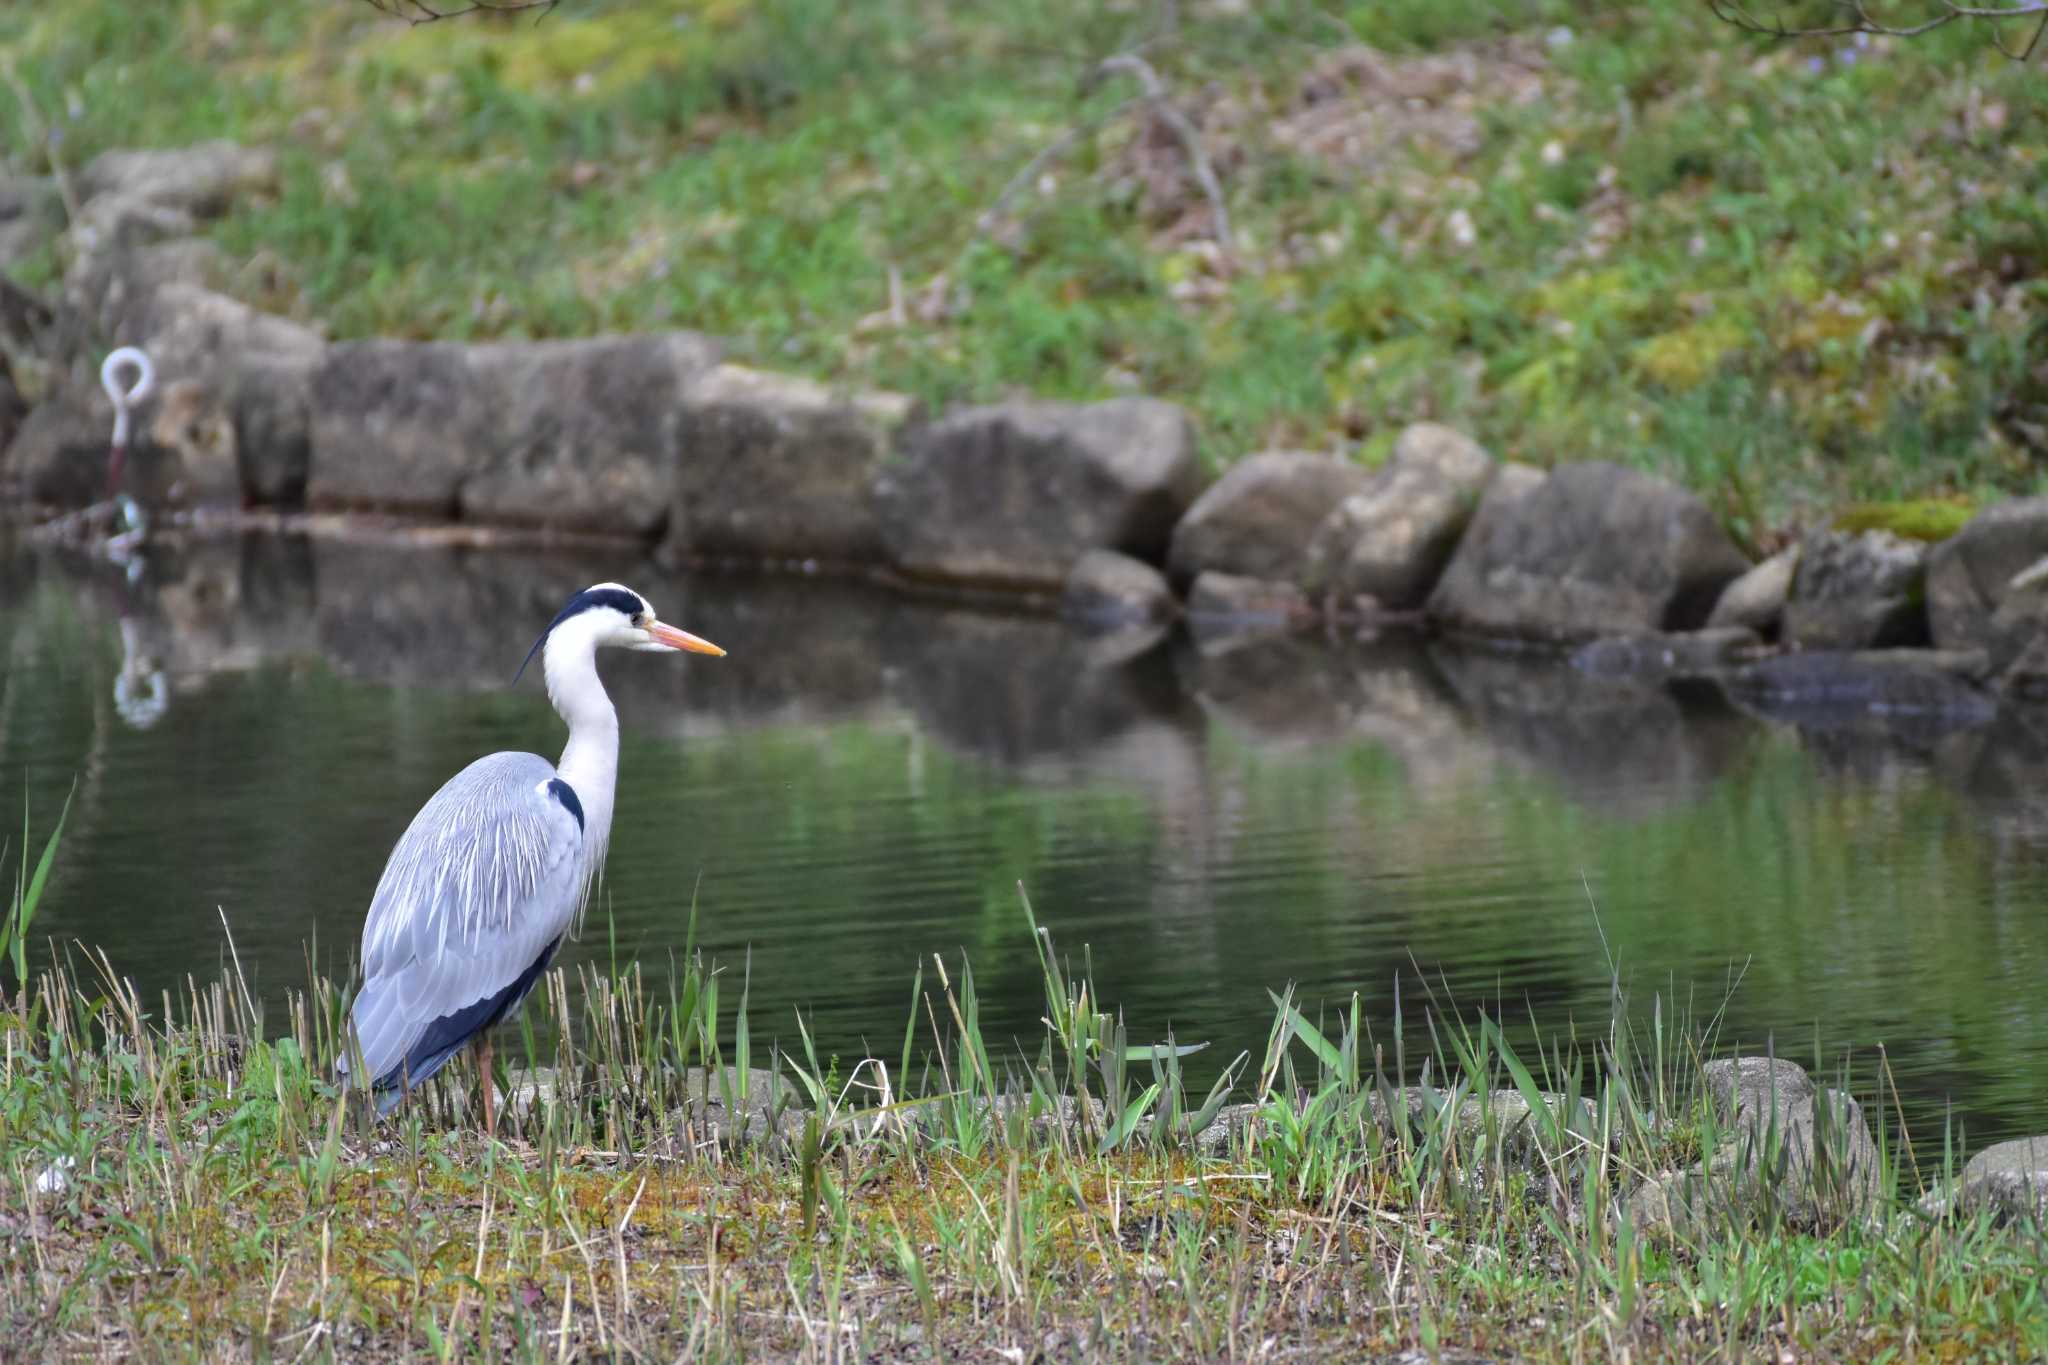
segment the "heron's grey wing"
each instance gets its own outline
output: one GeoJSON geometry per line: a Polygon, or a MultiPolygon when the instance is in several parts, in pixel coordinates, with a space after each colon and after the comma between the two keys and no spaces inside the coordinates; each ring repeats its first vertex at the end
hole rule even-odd
{"type": "Polygon", "coordinates": [[[494,1022],[529,990],[579,909],[584,890],[581,807],[544,758],[505,752],[476,761],[443,786],[420,811],[394,849],[373,898],[362,938],[364,981],[351,1016],[368,1077],[379,1087],[423,1080],[479,1029],[494,1022]]]}

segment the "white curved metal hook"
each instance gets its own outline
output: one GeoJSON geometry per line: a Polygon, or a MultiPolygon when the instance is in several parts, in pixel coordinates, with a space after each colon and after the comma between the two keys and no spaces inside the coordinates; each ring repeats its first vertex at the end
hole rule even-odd
{"type": "Polygon", "coordinates": [[[101,384],[115,408],[115,424],[112,442],[116,448],[126,447],[129,436],[130,410],[152,391],[154,380],[154,368],[146,353],[137,347],[123,346],[109,353],[103,362],[100,373],[101,384]],[[135,377],[133,384],[124,387],[121,373],[124,368],[133,370],[135,377]]]}

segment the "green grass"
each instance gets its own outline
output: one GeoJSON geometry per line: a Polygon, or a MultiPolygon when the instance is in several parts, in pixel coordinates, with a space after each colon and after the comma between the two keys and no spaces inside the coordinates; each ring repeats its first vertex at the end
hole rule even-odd
{"type": "Polygon", "coordinates": [[[475,1078],[447,1074],[375,1128],[327,1080],[346,999],[327,982],[291,999],[280,1034],[236,974],[150,1008],[97,957],[60,964],[8,1001],[0,1066],[0,1317],[24,1354],[131,1354],[157,1358],[947,1358],[1021,1349],[1063,1359],[1482,1351],[1534,1358],[2029,1357],[2048,1349],[2044,1230],[1914,1213],[1908,1200],[1960,1155],[1888,1142],[1874,1203],[1859,1216],[1793,1212],[1770,1198],[1714,1198],[1681,1233],[1637,1229],[1620,1202],[1640,1175],[1687,1163],[1724,1142],[1698,1074],[1715,1041],[1713,1021],[1634,1016],[1620,997],[1608,1028],[1519,1055],[1485,1016],[1433,1012],[1424,1038],[1361,1018],[1356,1001],[1318,1020],[1280,993],[1268,1044],[1200,1095],[1181,1086],[1182,1042],[1134,1040],[1040,932],[1043,1034],[1005,1042],[984,1036],[970,964],[938,961],[915,976],[902,1040],[859,1062],[817,1056],[799,1019],[786,1046],[765,1045],[747,1010],[747,975],[721,972],[686,946],[667,995],[652,996],[634,965],[548,981],[522,1015],[523,1056],[496,1079],[508,1095],[544,1078],[548,1100],[510,1105],[497,1143],[474,1132],[475,1078]],[[1232,1135],[1197,1146],[1190,1136],[1233,1114],[1232,1135]],[[1527,1122],[1507,1122],[1501,1092],[1529,1102],[1527,1122]]]}
{"type": "MultiPolygon", "coordinates": [[[[1736,533],[1760,542],[1839,503],[2039,489],[2044,208],[2039,76],[1960,28],[1913,42],[1772,44],[1722,25],[1693,0],[1613,6],[1554,0],[1471,7],[1402,2],[1183,7],[1181,27],[1142,49],[1204,131],[1239,237],[1228,261],[1197,240],[1208,215],[1176,151],[1115,111],[1136,92],[1129,79],[1087,80],[1094,63],[1154,32],[1156,11],[1055,0],[978,7],[898,0],[844,6],[816,0],[568,0],[547,18],[402,26],[348,0],[295,5],[219,0],[148,6],[80,0],[0,13],[0,45],[74,168],[105,147],[229,135],[285,148],[284,190],[216,226],[254,301],[325,321],[335,335],[522,336],[690,325],[730,336],[754,362],[953,403],[1021,392],[1090,398],[1137,388],[1189,404],[1215,464],[1271,444],[1340,448],[1376,460],[1403,423],[1428,416],[1467,426],[1501,454],[1542,463],[1602,456],[1671,473],[1705,492],[1736,533]],[[1481,66],[1438,87],[1467,131],[1354,157],[1322,154],[1279,131],[1315,93],[1343,90],[1328,63],[1362,37],[1400,61],[1469,53],[1481,66]],[[987,234],[975,225],[1019,168],[1075,121],[1093,125],[987,234]],[[892,270],[906,307],[890,316],[892,270]]],[[[0,101],[0,146],[25,170],[48,162],[14,99],[0,101]]]]}

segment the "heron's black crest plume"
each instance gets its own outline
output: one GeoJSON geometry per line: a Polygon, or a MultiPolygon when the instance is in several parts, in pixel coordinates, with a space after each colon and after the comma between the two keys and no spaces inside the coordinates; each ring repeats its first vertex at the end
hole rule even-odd
{"type": "Polygon", "coordinates": [[[540,635],[515,674],[512,684],[516,686],[533,657],[538,654],[555,628],[583,611],[596,607],[609,607],[630,618],[647,609],[644,601],[628,590],[608,586],[588,589],[578,593],[567,602],[540,635]]]}

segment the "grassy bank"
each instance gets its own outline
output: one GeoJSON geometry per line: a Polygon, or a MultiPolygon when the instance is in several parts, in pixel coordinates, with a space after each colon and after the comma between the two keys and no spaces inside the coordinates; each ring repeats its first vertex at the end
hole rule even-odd
{"type": "Polygon", "coordinates": [[[389,1124],[370,1128],[324,1080],[344,1001],[322,984],[267,1020],[236,976],[156,1003],[139,1000],[103,958],[76,957],[15,996],[0,1064],[0,1320],[24,1355],[274,1358],[1026,1358],[1324,1357],[1411,1349],[1553,1358],[2030,1357],[2048,1350],[2044,1231],[1914,1213],[1909,1201],[1955,1161],[1940,1135],[1885,1133],[1882,1077],[1864,1089],[1886,1153],[1867,1218],[1732,1193],[1677,1229],[1638,1227],[1627,1199],[1638,1179],[1717,1150],[1724,1135],[1700,1085],[1713,1022],[1617,1009],[1607,1026],[1520,1058],[1485,1018],[1446,1009],[1421,1037],[1375,1028],[1353,1007],[1313,1019],[1278,995],[1270,1042],[1205,1094],[1181,1086],[1178,1047],[1130,1040],[1043,936],[1044,1033],[1016,1041],[983,1036],[970,965],[934,962],[911,982],[901,1046],[861,1063],[814,1056],[799,1020],[776,1048],[748,1013],[746,980],[687,953],[658,997],[633,968],[550,981],[525,1011],[523,1060],[498,1078],[512,1101],[497,1145],[473,1132],[474,1078],[438,1082],[389,1124]]]}
{"type": "Polygon", "coordinates": [[[2048,422],[2037,314],[2044,291],[2039,74],[1960,26],[1911,42],[1771,44],[1721,25],[1692,0],[1614,7],[1575,2],[1106,6],[1055,0],[969,7],[897,0],[842,7],[813,0],[567,0],[543,22],[470,20],[408,29],[357,3],[79,0],[0,13],[0,51],[19,79],[0,107],[0,144],[20,169],[75,168],[100,149],[225,135],[280,144],[288,157],[281,195],[235,211],[215,232],[242,269],[228,285],[253,301],[323,321],[335,335],[522,336],[688,325],[730,335],[754,362],[956,402],[1020,391],[1089,398],[1138,388],[1190,404],[1214,462],[1269,444],[1345,449],[1374,460],[1405,421],[1432,416],[1468,427],[1504,455],[1542,462],[1602,455],[1674,474],[1706,492],[1737,532],[1756,538],[1849,500],[2035,489],[2048,422]],[[1230,219],[1230,248],[1217,249],[1213,208],[1172,127],[1132,107],[1142,76],[1097,68],[1116,52],[1140,53],[1198,131],[1230,219]]]}

